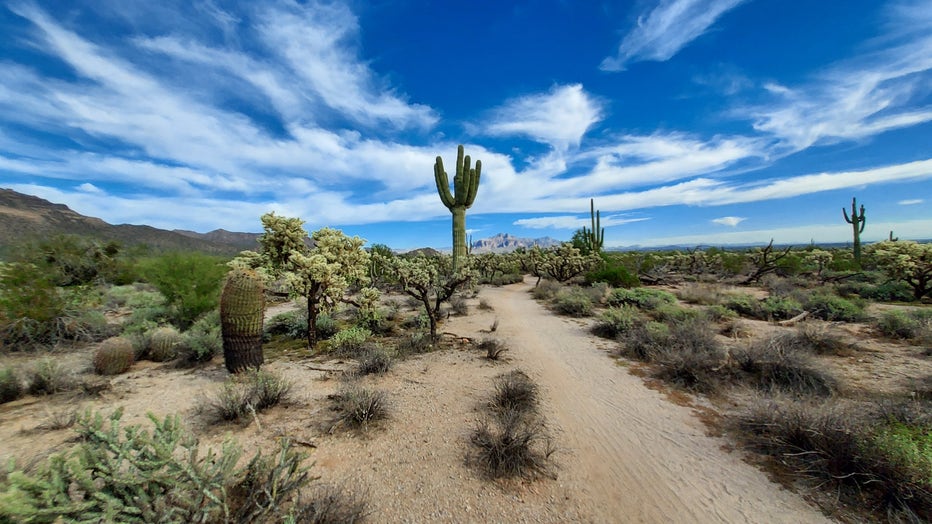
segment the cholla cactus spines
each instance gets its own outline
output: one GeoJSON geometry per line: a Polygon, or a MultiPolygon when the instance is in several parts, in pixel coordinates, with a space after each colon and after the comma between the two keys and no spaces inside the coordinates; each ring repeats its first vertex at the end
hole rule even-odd
{"type": "Polygon", "coordinates": [[[602,249],[604,242],[605,229],[600,226],[600,211],[594,209],[594,199],[590,199],[591,231],[583,225],[583,234],[589,253],[593,253],[598,254],[602,249]]]}
{"type": "Polygon", "coordinates": [[[865,211],[864,205],[862,204],[859,212],[856,203],[856,198],[852,198],[851,217],[849,217],[845,208],[842,208],[844,218],[847,223],[852,224],[854,241],[853,248],[855,262],[860,268],[861,260],[861,251],[860,234],[863,233],[866,222],[865,211]]]}
{"type": "Polygon", "coordinates": [[[258,369],[264,361],[262,349],[262,338],[265,304],[263,279],[257,272],[247,269],[234,269],[228,276],[223,289],[220,302],[220,313],[225,365],[230,373],[237,373],[252,368],[258,369]]]}
{"type": "Polygon", "coordinates": [[[458,267],[459,261],[464,259],[467,255],[465,219],[465,211],[472,206],[476,196],[481,175],[481,161],[477,160],[474,168],[470,167],[471,161],[470,156],[464,154],[464,147],[459,144],[457,152],[456,174],[454,180],[454,193],[450,193],[448,176],[444,169],[441,156],[437,156],[434,168],[435,180],[441,200],[453,215],[453,267],[458,267]]]}

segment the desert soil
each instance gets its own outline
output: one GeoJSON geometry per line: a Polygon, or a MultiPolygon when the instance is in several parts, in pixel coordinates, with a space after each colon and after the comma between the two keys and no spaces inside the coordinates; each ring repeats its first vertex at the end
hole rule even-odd
{"type": "MultiPolygon", "coordinates": [[[[494,310],[472,309],[468,316],[450,318],[442,327],[453,348],[416,356],[398,363],[387,375],[358,378],[366,386],[385,391],[390,402],[390,419],[363,433],[332,431],[334,416],[329,397],[345,385],[342,370],[351,368],[351,362],[316,362],[299,355],[278,357],[267,366],[295,381],[293,401],[260,414],[257,422],[208,426],[196,406],[227,378],[221,362],[193,370],[179,370],[163,364],[138,363],[130,373],[114,378],[110,389],[95,397],[56,396],[49,399],[28,398],[0,406],[0,460],[16,457],[22,464],[67,445],[72,431],[42,428],[60,412],[93,408],[107,412],[122,406],[126,423],[145,423],[145,413],[179,413],[204,444],[216,446],[231,434],[249,453],[258,449],[273,451],[277,438],[290,437],[308,451],[313,474],[322,482],[337,483],[369,500],[370,522],[826,522],[826,518],[796,494],[783,489],[729,448],[723,437],[709,436],[695,409],[672,402],[606,355],[608,343],[591,337],[585,322],[557,317],[530,298],[528,283],[482,289],[480,295],[494,310]],[[469,438],[493,389],[494,376],[514,369],[523,370],[541,386],[541,409],[558,449],[556,479],[492,482],[468,464],[469,438]],[[493,335],[510,348],[506,362],[490,362],[464,338],[478,339],[493,335]],[[496,318],[500,322],[494,335],[485,333],[496,318]]],[[[89,361],[89,351],[60,357],[89,361]]]]}

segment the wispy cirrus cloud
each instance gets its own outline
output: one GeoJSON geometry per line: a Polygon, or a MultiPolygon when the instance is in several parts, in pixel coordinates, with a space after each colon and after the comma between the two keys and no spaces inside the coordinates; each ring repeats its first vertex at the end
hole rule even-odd
{"type": "Polygon", "coordinates": [[[898,205],[909,206],[914,205],[918,205],[924,203],[924,199],[905,199],[907,200],[902,200],[897,202],[898,205]]]}
{"type": "Polygon", "coordinates": [[[525,136],[542,143],[548,144],[558,150],[565,150],[571,147],[578,147],[585,133],[603,118],[604,109],[602,104],[597,98],[586,92],[581,84],[553,86],[549,92],[526,95],[508,101],[491,111],[491,122],[481,131],[494,136],[525,136]]]}
{"type": "Polygon", "coordinates": [[[725,216],[720,218],[712,219],[711,222],[721,225],[732,227],[736,227],[738,225],[742,222],[746,220],[746,217],[725,216]]]}
{"type": "Polygon", "coordinates": [[[615,55],[605,58],[599,68],[606,71],[623,71],[629,63],[640,61],[667,61],[684,47],[703,34],[725,13],[741,4],[745,0],[661,0],[648,14],[639,16],[637,20],[637,26],[630,31],[621,42],[615,55]]]}
{"type": "MultiPolygon", "coordinates": [[[[587,227],[591,226],[591,217],[580,217],[569,215],[562,215],[560,216],[536,217],[521,219],[514,221],[513,225],[534,229],[545,229],[550,228],[575,230],[583,227],[587,227]]],[[[600,225],[603,227],[610,227],[649,220],[651,218],[643,217],[630,217],[623,215],[609,215],[600,218],[600,225]]]]}

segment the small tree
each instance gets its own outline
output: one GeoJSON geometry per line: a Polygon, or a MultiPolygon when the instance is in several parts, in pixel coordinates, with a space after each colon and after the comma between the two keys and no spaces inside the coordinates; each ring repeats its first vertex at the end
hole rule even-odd
{"type": "Polygon", "coordinates": [[[182,329],[186,329],[201,315],[216,308],[219,303],[219,293],[227,268],[218,257],[194,252],[190,253],[176,253],[167,254],[144,262],[142,272],[146,279],[162,293],[171,309],[172,322],[182,329]]]}
{"type": "Polygon", "coordinates": [[[260,218],[265,232],[260,238],[260,252],[243,251],[231,264],[235,267],[251,267],[264,271],[270,280],[281,279],[292,297],[304,297],[307,301],[308,331],[307,340],[309,348],[313,348],[317,341],[316,321],[320,313],[332,311],[339,302],[346,302],[351,285],[364,286],[369,282],[369,254],[361,248],[366,242],[358,237],[348,237],[338,230],[324,227],[312,234],[313,248],[306,242],[307,234],[300,219],[281,217],[269,212],[260,218]]]}
{"type": "Polygon", "coordinates": [[[421,302],[429,321],[431,339],[437,337],[437,326],[441,304],[451,298],[458,290],[463,288],[471,282],[475,276],[468,259],[460,262],[460,266],[455,270],[452,269],[452,260],[448,257],[419,257],[412,259],[394,257],[385,261],[386,266],[394,275],[405,293],[421,302]]]}
{"type": "Polygon", "coordinates": [[[921,244],[914,241],[892,241],[888,240],[871,246],[871,250],[879,265],[887,274],[892,279],[905,282],[912,288],[915,300],[921,300],[924,296],[932,294],[932,244],[921,244]]]}
{"type": "Polygon", "coordinates": [[[583,254],[570,243],[564,243],[555,249],[541,252],[543,260],[537,265],[546,275],[560,282],[565,282],[588,271],[595,269],[604,262],[595,252],[588,255],[583,254]]]}
{"type": "Polygon", "coordinates": [[[759,281],[765,275],[775,271],[780,267],[778,263],[790,253],[792,245],[781,251],[775,254],[773,246],[773,238],[765,248],[755,248],[748,253],[748,257],[754,268],[752,274],[745,280],[745,284],[748,284],[759,281]]]}

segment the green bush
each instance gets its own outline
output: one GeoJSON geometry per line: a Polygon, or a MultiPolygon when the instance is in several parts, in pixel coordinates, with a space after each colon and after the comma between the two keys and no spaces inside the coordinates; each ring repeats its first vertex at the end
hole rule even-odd
{"type": "Polygon", "coordinates": [[[875,322],[875,326],[883,335],[893,338],[924,341],[927,343],[932,341],[932,310],[889,310],[883,312],[875,322]]]}
{"type": "Polygon", "coordinates": [[[862,301],[851,300],[833,295],[817,293],[808,296],[805,301],[805,309],[810,312],[813,317],[825,320],[833,321],[856,322],[863,320],[865,316],[864,312],[866,304],[862,301]]]}
{"type": "Polygon", "coordinates": [[[682,322],[700,319],[704,314],[701,309],[685,308],[676,304],[662,303],[651,311],[649,314],[657,320],[669,323],[682,322]]]}
{"type": "Polygon", "coordinates": [[[55,285],[54,277],[37,265],[25,263],[13,263],[0,266],[0,344],[16,349],[34,345],[51,344],[57,340],[58,330],[58,320],[63,316],[66,306],[66,301],[55,285]]]}
{"type": "Polygon", "coordinates": [[[625,267],[621,265],[609,265],[607,264],[600,269],[590,272],[585,275],[586,284],[591,284],[599,282],[606,283],[612,287],[617,288],[631,288],[639,286],[640,282],[637,275],[633,274],[625,267]]]}
{"type": "Polygon", "coordinates": [[[181,345],[181,356],[186,362],[191,363],[207,362],[222,351],[222,338],[219,311],[215,310],[199,318],[184,334],[184,341],[181,345]]]}
{"type": "Polygon", "coordinates": [[[730,295],[726,300],[724,306],[734,311],[740,316],[748,318],[760,318],[764,316],[760,301],[751,295],[742,293],[730,295]]]}
{"type": "Polygon", "coordinates": [[[95,372],[102,375],[114,375],[123,373],[130,369],[134,362],[134,349],[132,343],[129,339],[122,337],[114,337],[103,341],[95,353],[93,360],[93,364],[95,372]]]}
{"type": "Polygon", "coordinates": [[[671,336],[669,326],[662,322],[650,321],[646,323],[636,323],[623,339],[619,355],[644,362],[653,362],[659,353],[667,344],[671,336]]]}
{"type": "Polygon", "coordinates": [[[738,317],[737,313],[723,305],[716,304],[707,307],[703,310],[706,317],[713,322],[719,322],[732,320],[738,317]]]}
{"type": "Polygon", "coordinates": [[[788,319],[800,314],[804,311],[802,304],[797,300],[791,297],[785,296],[770,296],[760,302],[761,311],[764,319],[781,320],[788,319]]]}
{"type": "Polygon", "coordinates": [[[184,430],[179,418],[170,416],[161,420],[150,414],[151,432],[136,426],[120,428],[121,409],[117,409],[106,424],[100,414],[86,413],[77,419],[78,446],[67,452],[55,454],[33,471],[12,470],[0,484],[0,522],[259,522],[275,517],[283,519],[301,487],[308,482],[308,469],[300,465],[305,456],[293,450],[287,438],[282,441],[280,450],[270,459],[257,454],[244,468],[236,468],[242,452],[233,442],[227,440],[219,452],[208,450],[203,456],[199,452],[197,438],[184,430]]]}
{"type": "Polygon", "coordinates": [[[16,400],[23,395],[23,385],[17,372],[11,367],[3,367],[0,371],[0,404],[16,400]]]}
{"type": "Polygon", "coordinates": [[[629,331],[641,320],[639,311],[633,306],[624,305],[620,307],[612,307],[602,312],[597,323],[592,328],[594,333],[601,337],[613,339],[629,331]]]}
{"type": "Polygon", "coordinates": [[[657,308],[665,304],[676,304],[676,297],[672,294],[666,291],[642,287],[628,289],[616,289],[612,290],[607,299],[607,303],[612,306],[630,305],[641,309],[652,310],[657,308]]]}
{"type": "Polygon", "coordinates": [[[160,291],[165,298],[169,308],[172,323],[184,330],[203,314],[219,307],[219,294],[222,282],[227,269],[222,258],[191,252],[193,253],[171,253],[155,258],[150,259],[142,263],[143,272],[147,280],[160,291]]]}
{"type": "Polygon", "coordinates": [[[542,280],[531,291],[533,298],[540,300],[549,300],[553,298],[563,289],[563,285],[558,282],[550,280],[542,280]]]}
{"type": "Polygon", "coordinates": [[[577,288],[563,290],[557,293],[554,299],[553,306],[556,311],[561,314],[576,317],[583,317],[592,315],[593,305],[590,297],[585,291],[577,288]]]}
{"type": "MultiPolygon", "coordinates": [[[[264,326],[264,336],[266,341],[270,340],[270,337],[275,335],[284,336],[291,339],[303,340],[307,338],[308,328],[307,312],[305,308],[300,308],[295,310],[280,313],[275,315],[266,322],[264,326]]],[[[322,318],[326,318],[332,325],[332,319],[327,315],[322,314],[318,318],[318,326],[320,326],[322,318]]],[[[322,338],[320,332],[318,327],[318,336],[322,338]]]]}
{"type": "Polygon", "coordinates": [[[329,344],[330,350],[338,355],[347,356],[353,356],[359,353],[365,343],[372,334],[368,329],[361,327],[355,326],[350,328],[342,330],[337,333],[330,339],[329,344]]]}

